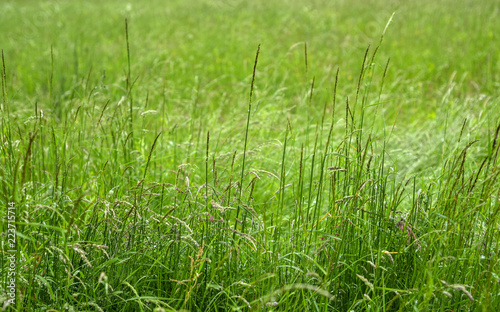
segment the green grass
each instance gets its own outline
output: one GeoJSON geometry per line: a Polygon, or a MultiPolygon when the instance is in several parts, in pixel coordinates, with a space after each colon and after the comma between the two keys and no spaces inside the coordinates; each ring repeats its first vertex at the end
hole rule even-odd
{"type": "Polygon", "coordinates": [[[0,301],[7,310],[34,311],[492,311],[500,306],[499,221],[500,71],[498,37],[500,5],[495,1],[372,1],[150,1],[124,3],[120,1],[26,1],[4,1],[0,4],[1,94],[0,204],[2,211],[2,233],[0,301]],[[16,206],[16,306],[7,305],[8,266],[7,223],[9,201],[16,206]]]}

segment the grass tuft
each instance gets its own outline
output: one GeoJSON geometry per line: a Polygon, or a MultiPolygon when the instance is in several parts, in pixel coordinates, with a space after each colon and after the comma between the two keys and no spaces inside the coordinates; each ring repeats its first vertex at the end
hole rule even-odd
{"type": "Polygon", "coordinates": [[[0,306],[11,311],[414,311],[491,311],[500,305],[499,251],[500,199],[499,51],[494,42],[499,6],[495,1],[455,3],[449,0],[393,4],[378,0],[366,2],[296,1],[287,5],[257,0],[238,3],[179,1],[142,3],[100,2],[0,2],[1,34],[0,194],[2,245],[0,252],[0,306]],[[15,303],[9,300],[11,257],[15,255],[15,303]],[[254,42],[260,43],[252,55],[254,42]]]}

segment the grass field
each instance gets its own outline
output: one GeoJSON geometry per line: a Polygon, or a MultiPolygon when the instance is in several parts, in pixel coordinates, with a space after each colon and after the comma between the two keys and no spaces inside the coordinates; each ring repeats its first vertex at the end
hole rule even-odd
{"type": "Polygon", "coordinates": [[[183,1],[6,1],[0,2],[1,96],[0,196],[2,239],[0,258],[0,307],[8,311],[497,311],[500,306],[500,159],[500,61],[500,3],[494,0],[422,1],[383,0],[183,1]]]}

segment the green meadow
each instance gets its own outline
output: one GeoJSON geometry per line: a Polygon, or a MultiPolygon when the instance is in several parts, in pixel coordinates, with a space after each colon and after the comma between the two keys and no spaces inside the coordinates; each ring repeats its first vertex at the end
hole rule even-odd
{"type": "Polygon", "coordinates": [[[2,239],[0,257],[0,308],[4,311],[494,311],[500,307],[500,38],[499,1],[310,0],[91,1],[0,1],[1,92],[0,97],[0,203],[2,239]]]}

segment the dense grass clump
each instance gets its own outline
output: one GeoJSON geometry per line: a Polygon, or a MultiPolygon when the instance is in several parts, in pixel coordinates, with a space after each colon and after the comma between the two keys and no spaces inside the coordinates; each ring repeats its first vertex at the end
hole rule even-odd
{"type": "Polygon", "coordinates": [[[473,0],[408,3],[404,1],[295,1],[288,3],[260,1],[186,1],[103,2],[7,1],[0,3],[1,95],[0,197],[2,232],[0,303],[9,311],[492,311],[500,306],[499,248],[500,210],[500,151],[499,48],[495,43],[499,3],[484,0],[479,6],[473,0]],[[9,303],[11,259],[15,255],[15,304],[9,303]],[[14,226],[16,242],[11,249],[8,233],[14,226]]]}

